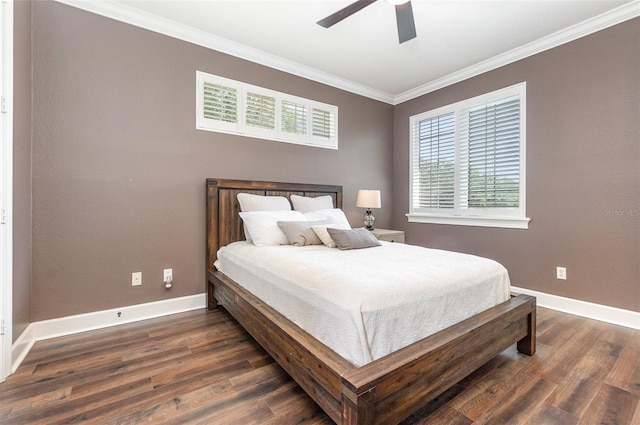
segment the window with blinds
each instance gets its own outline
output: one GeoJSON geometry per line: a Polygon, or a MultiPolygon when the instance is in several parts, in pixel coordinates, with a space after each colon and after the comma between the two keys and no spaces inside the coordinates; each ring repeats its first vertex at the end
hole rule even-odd
{"type": "Polygon", "coordinates": [[[525,100],[526,83],[520,84],[420,114],[411,117],[410,202],[409,221],[449,224],[463,224],[481,226],[527,228],[529,219],[525,217],[525,100]]]}
{"type": "Polygon", "coordinates": [[[313,108],[312,113],[312,136],[328,140],[331,140],[336,137],[335,132],[336,130],[335,115],[326,110],[313,108]]]}
{"type": "Polygon", "coordinates": [[[434,209],[447,209],[454,208],[455,194],[455,116],[452,112],[420,121],[414,129],[418,143],[416,147],[416,155],[414,156],[412,177],[418,185],[414,195],[415,203],[419,208],[434,209]]]}
{"type": "Polygon", "coordinates": [[[246,95],[246,105],[245,122],[247,126],[249,126],[272,131],[276,129],[276,98],[273,96],[255,93],[249,91],[246,95]]]}
{"type": "Polygon", "coordinates": [[[238,106],[237,91],[235,88],[217,84],[205,83],[203,91],[203,103],[204,101],[203,112],[205,118],[220,121],[233,123],[237,122],[237,104],[238,106]]]}
{"type": "Polygon", "coordinates": [[[520,98],[514,98],[470,109],[464,114],[463,125],[468,131],[462,135],[462,145],[467,146],[464,171],[461,176],[462,199],[467,202],[462,206],[469,208],[518,208],[520,199],[520,98]]]}
{"type": "Polygon", "coordinates": [[[302,135],[307,134],[307,109],[304,105],[287,101],[281,101],[282,109],[282,130],[287,133],[302,135]]]}
{"type": "Polygon", "coordinates": [[[338,149],[338,108],[335,106],[270,90],[225,78],[197,71],[196,75],[197,93],[197,108],[196,129],[214,131],[272,140],[334,149],[338,149]]]}

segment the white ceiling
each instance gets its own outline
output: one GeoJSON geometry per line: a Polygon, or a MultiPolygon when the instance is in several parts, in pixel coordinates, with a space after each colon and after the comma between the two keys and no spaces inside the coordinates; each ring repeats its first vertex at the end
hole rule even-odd
{"type": "Polygon", "coordinates": [[[376,2],[328,29],[320,27],[316,21],[352,3],[355,0],[211,0],[207,1],[173,0],[115,0],[103,1],[59,0],[65,3],[176,37],[393,104],[400,102],[547,49],[640,15],[640,0],[413,0],[412,4],[418,37],[402,44],[398,43],[394,6],[382,0],[376,2]]]}

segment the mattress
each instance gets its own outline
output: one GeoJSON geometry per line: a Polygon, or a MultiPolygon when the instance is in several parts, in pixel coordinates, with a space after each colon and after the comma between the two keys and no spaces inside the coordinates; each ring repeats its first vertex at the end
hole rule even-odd
{"type": "Polygon", "coordinates": [[[245,241],[229,244],[218,251],[216,268],[262,300],[354,365],[361,366],[415,342],[509,299],[510,287],[508,272],[502,265],[492,260],[476,256],[403,244],[384,242],[378,247],[343,251],[322,245],[304,246],[257,246],[245,241]]]}

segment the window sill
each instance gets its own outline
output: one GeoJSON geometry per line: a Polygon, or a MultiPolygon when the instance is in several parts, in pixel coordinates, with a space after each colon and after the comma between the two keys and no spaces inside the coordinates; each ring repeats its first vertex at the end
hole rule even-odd
{"type": "Polygon", "coordinates": [[[405,214],[409,222],[437,224],[459,225],[485,227],[505,228],[516,229],[527,229],[531,218],[511,217],[492,217],[470,216],[450,216],[430,214],[405,214]]]}

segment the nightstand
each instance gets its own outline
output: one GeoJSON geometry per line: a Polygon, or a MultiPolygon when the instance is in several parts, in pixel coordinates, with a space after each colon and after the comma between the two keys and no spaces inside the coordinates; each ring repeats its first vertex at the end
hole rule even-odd
{"type": "Polygon", "coordinates": [[[377,229],[372,230],[373,235],[380,241],[386,241],[391,242],[404,243],[405,239],[404,238],[404,231],[397,230],[381,229],[377,229]]]}

